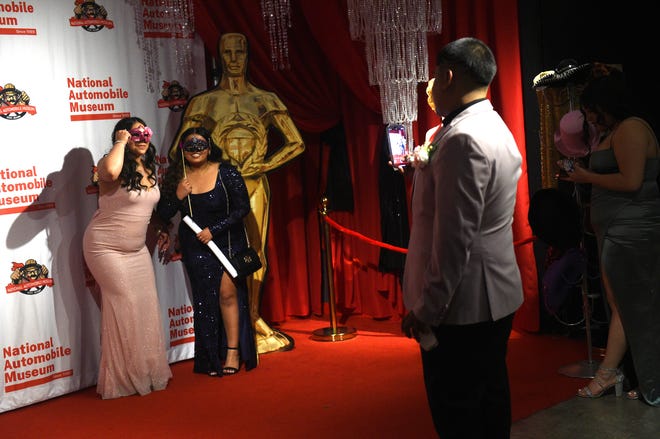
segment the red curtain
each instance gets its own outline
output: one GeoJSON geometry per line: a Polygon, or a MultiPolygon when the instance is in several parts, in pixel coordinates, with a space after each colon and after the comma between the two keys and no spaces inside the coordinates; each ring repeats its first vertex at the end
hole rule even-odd
{"type": "MultiPolygon", "coordinates": [[[[321,233],[318,209],[325,191],[329,146],[321,143],[321,133],[341,123],[345,130],[354,202],[353,212],[330,212],[331,218],[343,226],[375,240],[381,240],[381,217],[378,186],[383,128],[378,87],[369,85],[364,44],[350,39],[346,0],[292,0],[288,46],[291,69],[275,70],[270,57],[270,43],[261,13],[260,0],[195,0],[196,29],[211,56],[216,56],[217,42],[221,33],[238,32],[245,34],[249,42],[249,78],[256,86],[276,93],[285,104],[305,140],[306,149],[302,156],[268,175],[272,191],[268,253],[269,269],[263,295],[261,314],[266,321],[281,322],[293,316],[327,313],[322,295],[321,233]]],[[[429,66],[432,73],[435,53],[444,43],[463,36],[475,36],[490,44],[498,61],[499,70],[491,90],[491,100],[512,131],[525,158],[525,147],[517,15],[517,0],[443,0],[443,29],[440,35],[429,35],[429,66]]],[[[343,315],[364,314],[377,318],[398,318],[404,313],[398,276],[378,271],[380,248],[356,238],[331,230],[336,311],[343,315]]],[[[537,275],[532,242],[517,245],[517,253],[525,290],[525,302],[515,321],[516,328],[536,332],[539,328],[537,275]]],[[[524,161],[514,222],[514,239],[521,243],[532,236],[527,217],[529,198],[526,161],[524,161]]],[[[425,132],[439,121],[426,104],[425,84],[419,84],[419,120],[414,125],[416,143],[421,143],[425,132]]]]}

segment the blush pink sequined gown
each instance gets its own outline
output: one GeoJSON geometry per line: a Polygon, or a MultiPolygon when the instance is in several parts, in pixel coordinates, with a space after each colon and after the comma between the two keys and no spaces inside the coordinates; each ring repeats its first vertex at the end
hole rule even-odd
{"type": "Polygon", "coordinates": [[[104,400],[135,394],[145,395],[154,390],[163,390],[172,376],[167,357],[164,336],[151,256],[145,244],[147,228],[154,208],[160,197],[159,187],[138,192],[119,187],[112,192],[99,197],[99,206],[86,229],[83,241],[83,249],[86,262],[101,290],[101,355],[97,391],[104,400]]]}

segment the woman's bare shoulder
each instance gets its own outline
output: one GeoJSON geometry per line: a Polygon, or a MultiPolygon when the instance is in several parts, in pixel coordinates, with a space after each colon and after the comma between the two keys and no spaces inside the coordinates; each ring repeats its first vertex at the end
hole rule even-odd
{"type": "Polygon", "coordinates": [[[646,150],[647,152],[654,152],[657,144],[656,136],[649,123],[642,118],[638,117],[630,117],[621,121],[616,130],[612,133],[613,141],[618,144],[625,144],[626,148],[637,147],[641,150],[646,150]]]}
{"type": "Polygon", "coordinates": [[[648,131],[653,132],[653,131],[649,123],[644,119],[640,117],[636,116],[632,116],[625,119],[621,121],[619,127],[623,129],[633,129],[638,130],[645,127],[648,131]]]}

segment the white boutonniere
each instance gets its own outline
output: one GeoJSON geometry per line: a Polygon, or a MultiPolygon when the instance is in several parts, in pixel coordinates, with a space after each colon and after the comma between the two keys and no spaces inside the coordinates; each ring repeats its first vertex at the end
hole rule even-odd
{"type": "Polygon", "coordinates": [[[437,148],[437,144],[429,141],[427,141],[422,145],[420,145],[414,148],[413,152],[409,160],[413,167],[418,168],[423,168],[430,160],[432,155],[437,148]]]}

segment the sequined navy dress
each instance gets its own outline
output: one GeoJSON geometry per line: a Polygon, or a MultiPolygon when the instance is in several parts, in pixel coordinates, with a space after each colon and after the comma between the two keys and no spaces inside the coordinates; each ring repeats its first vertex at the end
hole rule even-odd
{"type": "MultiPolygon", "coordinates": [[[[219,289],[224,267],[207,245],[200,242],[188,225],[181,221],[178,232],[181,253],[192,290],[193,299],[195,340],[194,373],[208,373],[214,372],[222,377],[222,363],[226,356],[227,345],[219,302],[219,289]]],[[[179,211],[182,216],[189,215],[201,229],[208,227],[213,236],[213,240],[226,256],[230,257],[247,246],[243,223],[243,219],[250,211],[249,197],[243,178],[235,167],[223,162],[219,167],[218,176],[215,187],[209,192],[190,195],[191,214],[187,199],[178,200],[175,195],[163,193],[157,207],[158,214],[166,221],[170,219],[179,211]]],[[[234,279],[238,291],[239,325],[240,336],[239,340],[240,358],[248,371],[257,365],[257,356],[253,329],[250,318],[246,283],[245,279],[234,279]]]]}

